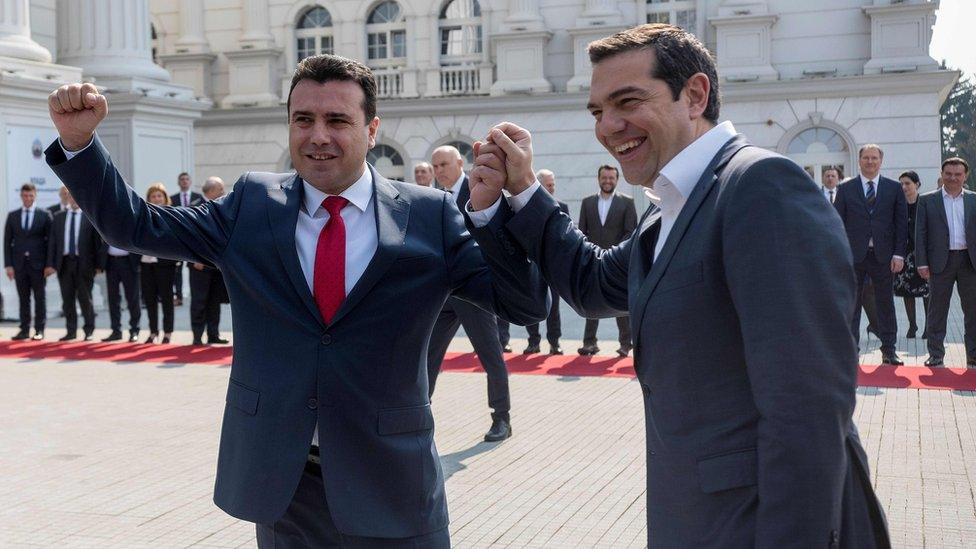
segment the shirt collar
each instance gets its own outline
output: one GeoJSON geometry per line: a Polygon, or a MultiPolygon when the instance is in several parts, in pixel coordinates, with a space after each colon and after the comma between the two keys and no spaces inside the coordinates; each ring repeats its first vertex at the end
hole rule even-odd
{"type": "Polygon", "coordinates": [[[31,212],[31,213],[35,210],[36,206],[37,205],[35,205],[28,208],[24,208],[22,205],[22,210],[27,212],[31,212]]]}
{"type": "Polygon", "coordinates": [[[964,189],[960,192],[958,196],[954,197],[946,191],[945,187],[943,187],[940,189],[944,199],[947,198],[951,200],[954,200],[963,196],[965,190],[964,189]]]}
{"type": "Polygon", "coordinates": [[[652,202],[660,207],[665,200],[665,196],[675,193],[666,191],[665,187],[672,187],[671,191],[676,192],[680,199],[687,200],[711,160],[722,148],[726,143],[736,135],[736,130],[730,121],[725,121],[706,132],[686,147],[667,163],[654,183],[654,190],[645,189],[645,193],[652,202]]]}
{"type": "Polygon", "coordinates": [[[875,185],[877,185],[879,181],[881,176],[880,173],[873,178],[869,178],[862,173],[859,173],[859,176],[862,182],[862,185],[867,185],[868,181],[874,181],[875,185]]]}
{"type": "MultiPolygon", "coordinates": [[[[371,172],[364,163],[363,173],[359,179],[345,190],[339,195],[347,200],[361,211],[365,211],[372,197],[374,184],[371,172]]],[[[305,210],[310,216],[314,216],[324,201],[329,195],[317,189],[303,179],[302,180],[304,187],[304,204],[305,210]]]]}
{"type": "Polygon", "coordinates": [[[460,190],[460,186],[463,182],[466,176],[463,171],[459,177],[450,188],[446,188],[445,190],[453,195],[460,190]]]}
{"type": "Polygon", "coordinates": [[[598,193],[599,200],[601,201],[608,202],[612,200],[614,196],[615,192],[608,195],[610,196],[604,197],[602,193],[598,193]]]}

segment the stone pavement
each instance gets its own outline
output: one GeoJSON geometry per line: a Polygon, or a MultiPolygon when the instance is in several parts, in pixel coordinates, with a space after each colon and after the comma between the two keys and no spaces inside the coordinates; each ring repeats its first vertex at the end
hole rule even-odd
{"type": "MultiPolygon", "coordinates": [[[[215,366],[0,360],[0,547],[154,547],[254,547],[254,527],[226,516],[211,503],[220,419],[229,369],[215,366]]],[[[494,446],[480,441],[489,424],[483,374],[444,373],[434,403],[436,438],[446,474],[453,544],[457,547],[645,547],[644,428],[641,393],[631,379],[512,376],[514,438],[494,446]]],[[[861,389],[856,417],[897,547],[972,547],[976,538],[976,393],[901,389],[861,389]]]]}

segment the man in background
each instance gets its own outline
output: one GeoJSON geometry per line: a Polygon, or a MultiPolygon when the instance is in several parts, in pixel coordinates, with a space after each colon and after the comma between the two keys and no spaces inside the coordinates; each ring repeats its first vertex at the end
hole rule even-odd
{"type": "Polygon", "coordinates": [[[59,202],[48,207],[48,210],[51,214],[53,216],[59,212],[65,211],[69,208],[68,203],[68,189],[63,184],[59,190],[59,202]]]}
{"type": "MultiPolygon", "coordinates": [[[[581,205],[578,227],[588,241],[605,250],[612,248],[630,237],[637,225],[637,215],[634,199],[616,191],[619,175],[618,168],[608,165],[603,165],[598,168],[599,193],[584,198],[581,205]]],[[[580,355],[596,355],[599,351],[597,340],[598,319],[586,319],[582,347],[577,350],[580,355]]],[[[632,347],[632,342],[629,317],[625,315],[616,317],[619,345],[616,353],[621,357],[627,357],[632,347]]]]}
{"type": "MultiPolygon", "coordinates": [[[[211,266],[200,263],[192,263],[189,270],[191,327],[193,334],[193,345],[203,345],[202,334],[207,333],[207,344],[228,344],[228,340],[221,338],[219,331],[221,312],[221,304],[229,302],[226,287],[220,270],[211,266]]],[[[213,176],[206,179],[202,187],[203,195],[207,201],[212,201],[224,196],[224,183],[221,178],[213,176]]]]}
{"type": "MultiPolygon", "coordinates": [[[[554,287],[550,286],[551,307],[546,322],[546,335],[550,348],[550,355],[563,355],[559,341],[561,334],[561,325],[559,309],[559,298],[554,287]]],[[[540,331],[540,322],[526,326],[529,341],[523,353],[528,354],[540,353],[541,336],[540,331]]],[[[546,191],[555,198],[555,175],[551,170],[541,169],[536,173],[536,177],[546,191]]],[[[511,352],[510,343],[510,323],[498,317],[499,340],[505,352],[511,352]]],[[[556,199],[560,210],[568,216],[569,210],[567,203],[556,199]]]]}
{"type": "Polygon", "coordinates": [[[417,164],[414,168],[414,180],[416,184],[427,187],[431,186],[434,178],[433,169],[430,163],[424,161],[417,164]]]}
{"type": "MultiPolygon", "coordinates": [[[[204,199],[202,195],[191,190],[192,184],[192,180],[190,176],[187,172],[183,172],[178,175],[178,183],[179,191],[170,196],[172,206],[192,207],[202,203],[204,199]]],[[[182,272],[183,262],[177,262],[176,267],[176,274],[174,280],[174,305],[181,306],[183,301],[183,281],[182,272]]]]}
{"type": "Polygon", "coordinates": [[[57,273],[63,304],[62,306],[66,324],[66,334],[58,341],[69,341],[77,339],[78,306],[82,311],[84,341],[91,341],[95,327],[95,315],[92,300],[92,291],[95,275],[103,271],[105,266],[105,257],[102,238],[69,193],[68,198],[68,210],[58,213],[53,220],[50,233],[45,276],[57,273]]]}
{"type": "Polygon", "coordinates": [[[7,278],[15,281],[20,303],[20,331],[11,339],[16,340],[32,339],[43,340],[46,321],[46,310],[45,289],[46,283],[45,266],[52,220],[50,212],[36,207],[36,186],[31,183],[25,183],[21,186],[20,195],[23,206],[8,213],[4,234],[4,259],[7,278]],[[31,321],[31,295],[33,295],[35,308],[34,317],[35,334],[32,338],[29,333],[31,321]]]}
{"type": "Polygon", "coordinates": [[[831,166],[824,169],[822,175],[822,191],[826,199],[832,204],[834,203],[836,197],[838,184],[843,177],[839,167],[831,166]]]}

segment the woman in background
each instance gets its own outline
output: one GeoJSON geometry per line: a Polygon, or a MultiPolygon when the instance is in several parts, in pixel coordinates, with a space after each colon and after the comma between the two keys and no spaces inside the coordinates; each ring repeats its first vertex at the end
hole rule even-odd
{"type": "MultiPolygon", "coordinates": [[[[905,171],[899,178],[908,204],[909,226],[909,239],[904,269],[896,277],[894,283],[894,294],[904,299],[904,304],[909,322],[909,329],[906,337],[911,338],[916,337],[917,330],[916,317],[916,298],[923,298],[923,319],[928,307],[928,301],[929,289],[927,281],[921,278],[918,273],[915,258],[915,239],[917,202],[919,194],[920,182],[919,177],[915,171],[905,171]]],[[[927,328],[923,328],[922,339],[927,338],[927,328]]]]}
{"type": "MultiPolygon", "coordinates": [[[[158,323],[158,311],[157,304],[162,305],[163,319],[163,333],[162,344],[168,344],[174,329],[174,299],[173,288],[175,276],[176,261],[144,255],[141,259],[141,289],[149,321],[150,334],[145,343],[155,343],[159,334],[158,323]]],[[[170,198],[163,183],[152,183],[147,191],[146,200],[151,204],[162,206],[171,206],[170,198]]]]}

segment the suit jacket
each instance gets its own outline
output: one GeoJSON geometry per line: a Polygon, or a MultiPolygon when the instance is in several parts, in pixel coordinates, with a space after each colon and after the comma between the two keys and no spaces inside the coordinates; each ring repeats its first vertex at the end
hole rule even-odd
{"type": "MultiPolygon", "coordinates": [[[[916,266],[929,266],[932,273],[940,273],[945,269],[949,252],[949,227],[942,191],[939,189],[919,195],[915,222],[916,228],[915,242],[916,266]]],[[[965,234],[968,252],[972,263],[976,266],[976,192],[963,188],[963,198],[965,234]]]]}
{"type": "Polygon", "coordinates": [[[861,177],[858,175],[838,185],[838,191],[834,205],[844,224],[855,264],[863,261],[868,252],[869,242],[873,237],[874,252],[878,261],[884,264],[890,262],[893,255],[906,257],[908,242],[908,219],[907,202],[899,182],[880,176],[876,188],[876,203],[873,213],[869,212],[861,177]]]}
{"type": "Polygon", "coordinates": [[[427,345],[435,320],[451,294],[521,325],[545,319],[549,294],[539,271],[512,242],[498,240],[511,213],[505,204],[490,224],[478,230],[481,249],[466,229],[460,211],[443,191],[385,179],[372,168],[378,243],[374,257],[329,324],[325,324],[303,274],[296,249],[295,233],[304,186],[296,174],[245,173],[226,197],[188,209],[149,205],[124,183],[98,138],[93,144],[68,162],[56,141],[46,152],[48,162],[111,245],[140,253],[211,264],[221,269],[231,299],[235,345],[218,458],[215,503],[234,517],[267,524],[281,517],[290,503],[307,460],[310,441],[317,422],[324,483],[331,515],[339,531],[352,536],[409,538],[444,528],[448,522],[442,470],[433,439],[433,419],[428,398],[427,345]],[[486,263],[482,250],[496,247],[502,260],[486,263]]]}
{"type": "Polygon", "coordinates": [[[52,221],[50,212],[42,208],[35,207],[30,226],[26,232],[23,228],[22,207],[12,211],[7,216],[4,234],[4,267],[14,267],[15,271],[27,268],[42,270],[45,266],[47,257],[48,239],[52,221]]]}
{"type": "MultiPolygon", "coordinates": [[[[191,191],[189,194],[190,201],[189,206],[195,206],[200,204],[204,202],[204,196],[199,193],[191,191]]],[[[171,195],[170,199],[173,206],[182,206],[181,201],[180,194],[182,193],[178,192],[171,195]]]]}
{"type": "Polygon", "coordinates": [[[65,210],[60,203],[55,203],[57,204],[52,205],[47,208],[48,210],[51,214],[53,216],[60,212],[65,210]]]}
{"type": "Polygon", "coordinates": [[[546,192],[538,192],[507,224],[508,231],[540,266],[561,297],[587,319],[630,313],[635,345],[635,368],[645,402],[647,458],[647,519],[651,546],[672,547],[864,547],[864,535],[886,536],[884,520],[867,475],[867,464],[853,421],[858,353],[849,327],[855,304],[855,273],[840,219],[804,171],[790,160],[753,146],[739,135],[729,141],[709,163],[679,215],[656,260],[652,256],[660,226],[659,210],[650,207],[633,236],[607,252],[588,242],[546,192]],[[822,298],[826,279],[834,292],[830,299],[822,298]]]}
{"type": "Polygon", "coordinates": [[[605,223],[601,224],[598,206],[599,194],[588,196],[582,201],[579,219],[579,228],[591,242],[602,248],[607,249],[622,242],[630,236],[637,224],[637,215],[634,201],[631,197],[615,192],[612,199],[605,223]]]}
{"type": "MultiPolygon", "coordinates": [[[[79,211],[80,216],[78,240],[78,253],[80,271],[93,277],[96,269],[103,270],[105,267],[106,255],[104,251],[107,247],[91,222],[83,212],[79,211]]],[[[53,219],[49,242],[46,266],[51,267],[60,273],[67,244],[64,233],[70,210],[57,213],[53,219]]]]}

